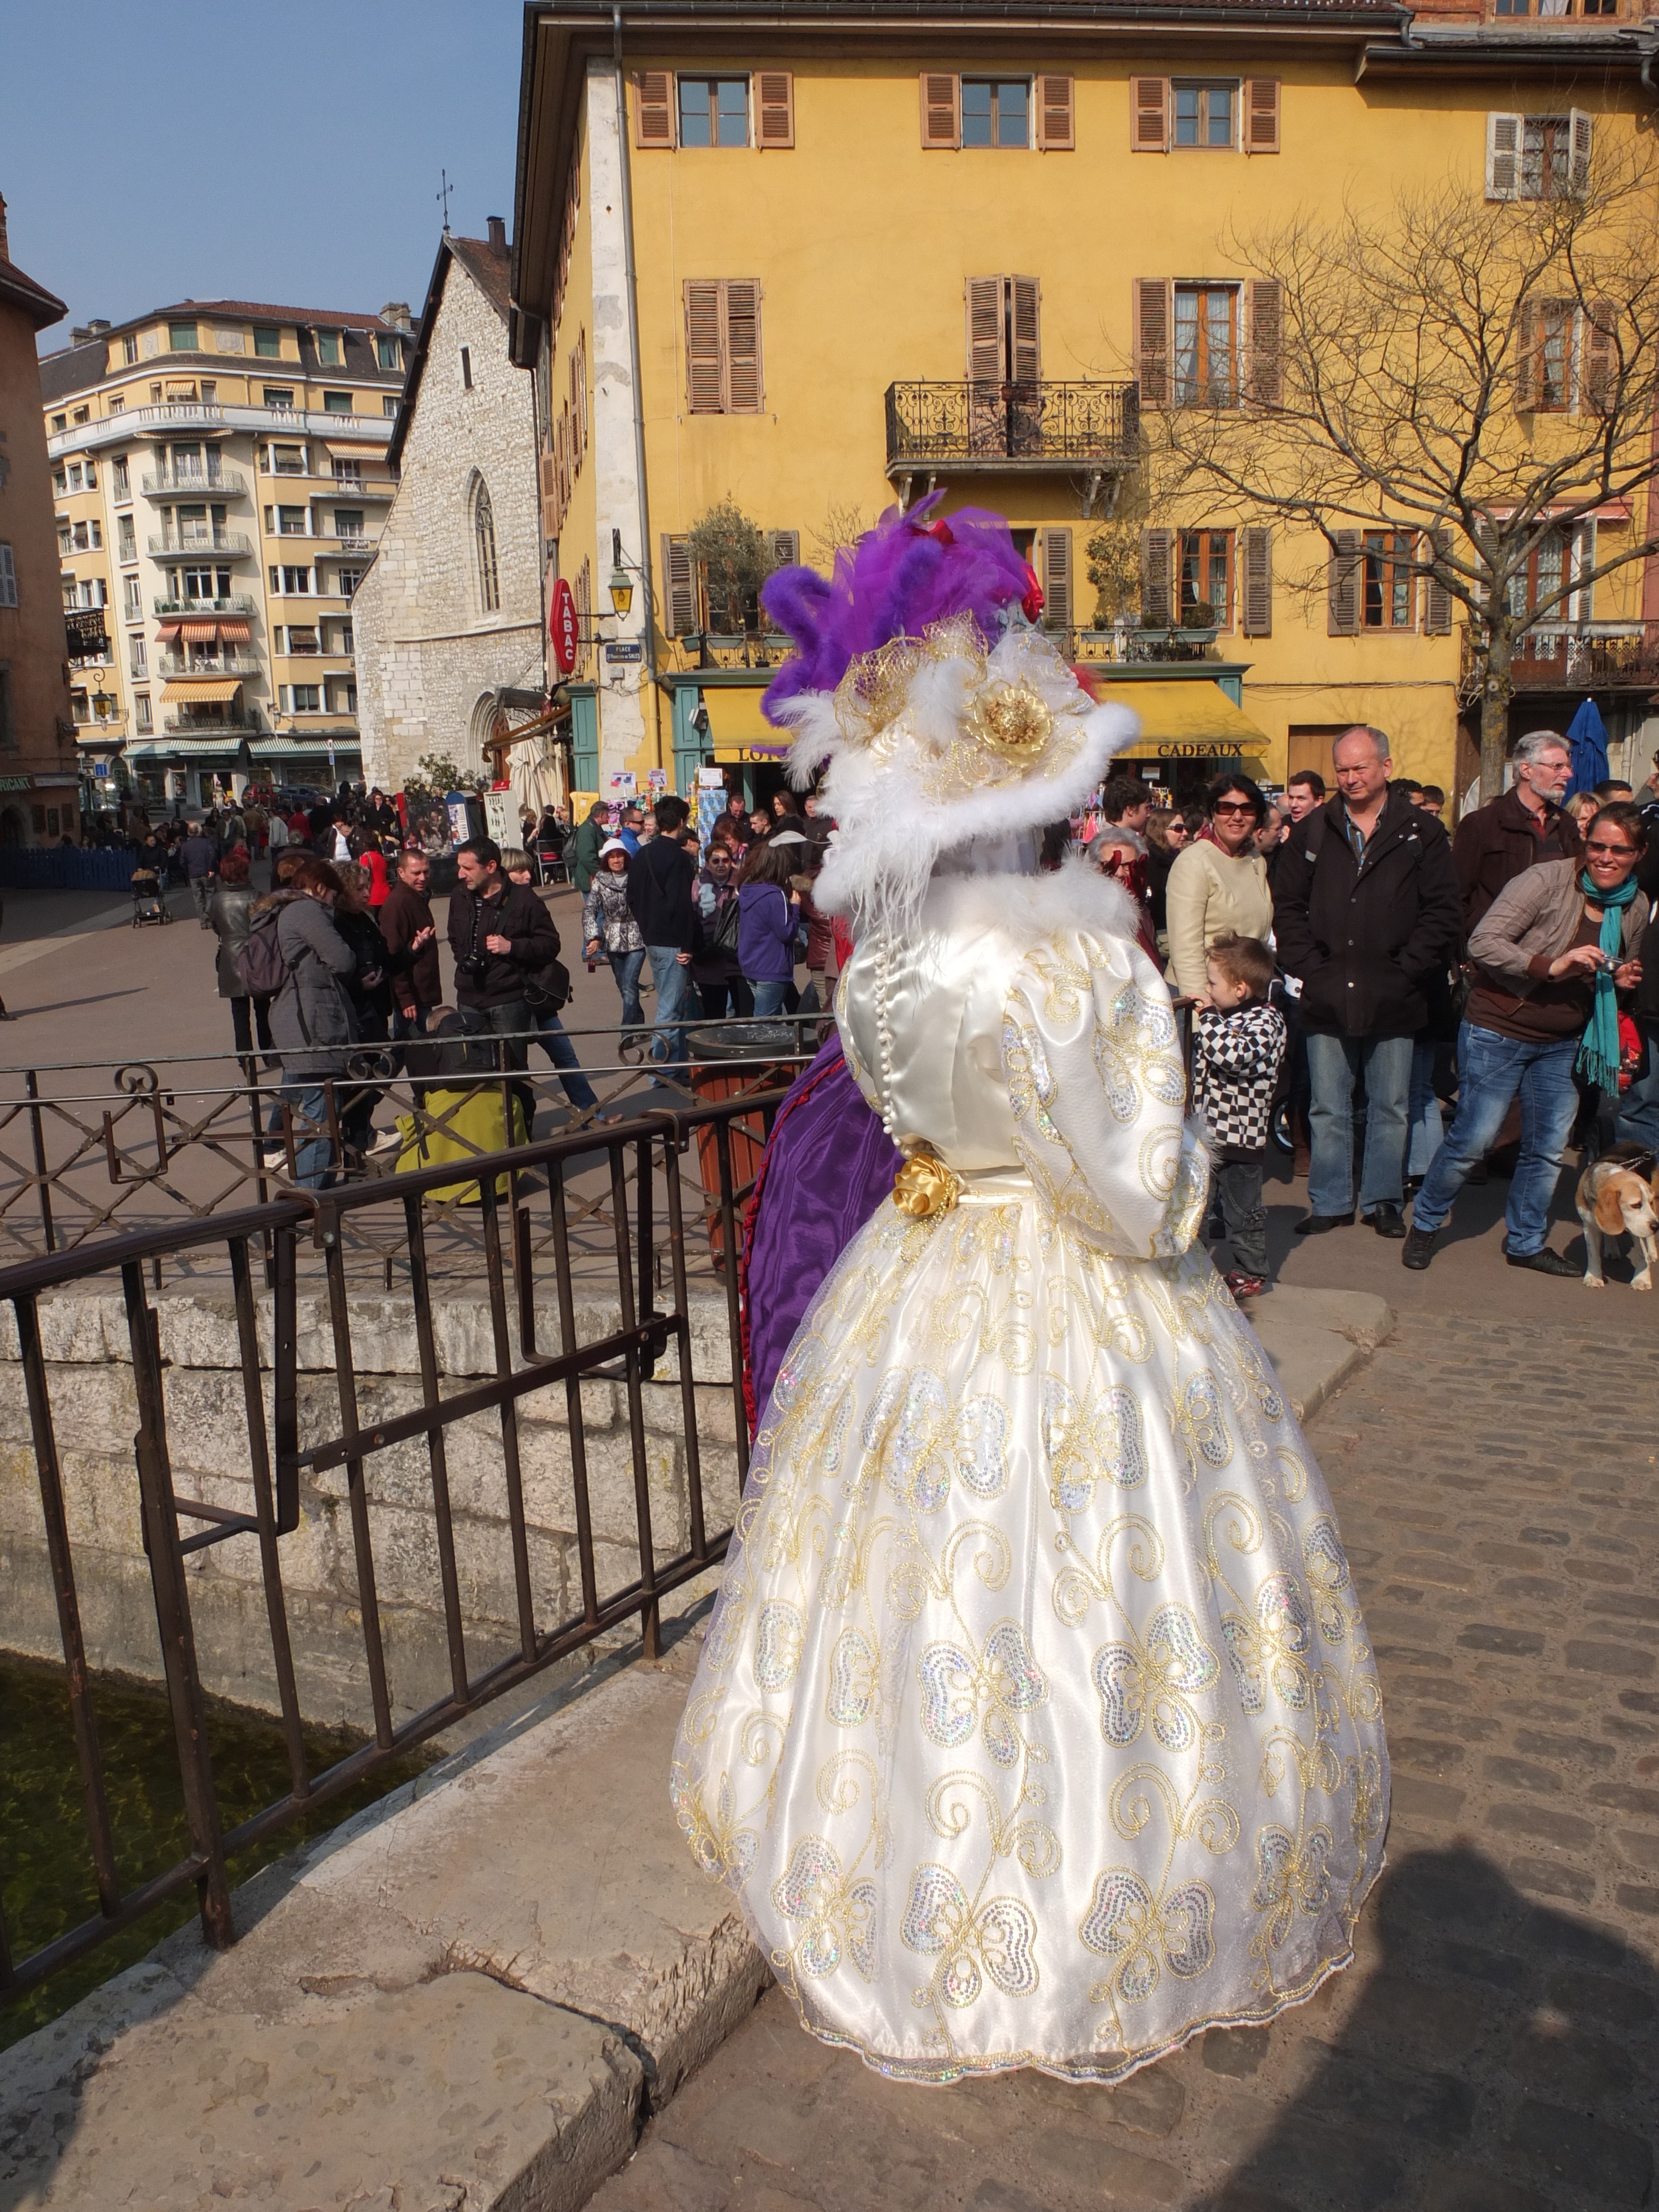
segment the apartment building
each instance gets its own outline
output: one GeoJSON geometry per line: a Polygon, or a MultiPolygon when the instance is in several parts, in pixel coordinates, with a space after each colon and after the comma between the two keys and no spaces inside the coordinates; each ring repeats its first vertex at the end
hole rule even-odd
{"type": "Polygon", "coordinates": [[[373,315],[233,301],[186,301],[121,324],[91,321],[39,366],[52,473],[63,605],[71,621],[71,704],[90,803],[127,787],[149,805],[196,805],[250,779],[319,785],[361,772],[351,606],[396,488],[386,461],[412,340],[407,307],[394,302],[373,315]]]}
{"type": "MultiPolygon", "coordinates": [[[[548,579],[615,579],[630,611],[600,621],[568,687],[576,789],[664,766],[682,791],[709,758],[769,781],[758,698],[781,649],[754,608],[713,605],[686,542],[697,521],[728,499],[785,554],[824,562],[838,534],[930,490],[1004,512],[1042,576],[1053,627],[1143,719],[1139,758],[1183,796],[1228,760],[1272,781],[1328,759],[1332,732],[1360,720],[1389,731],[1401,771],[1462,791],[1475,774],[1461,622],[1443,591],[1398,573],[1401,547],[1382,516],[1323,580],[1324,541],[1181,502],[1149,514],[1136,495],[1154,410],[1248,402],[1250,348],[1265,346],[1280,302],[1227,252],[1227,239],[1451,174],[1493,196],[1492,148],[1514,142],[1515,188],[1595,134],[1625,143],[1649,125],[1658,29],[1616,0],[1462,0],[1413,15],[1379,0],[1264,0],[1255,7],[915,5],[908,0],[830,0],[794,21],[743,1],[620,19],[599,0],[526,9],[514,238],[514,359],[535,374],[548,579]],[[1139,594],[1127,617],[1097,615],[1088,548],[1109,516],[1137,525],[1139,594]]],[[[1582,594],[1516,711],[1520,724],[1565,720],[1592,690],[1620,738],[1646,728],[1659,599],[1638,565],[1582,594]]],[[[1606,532],[1643,526],[1628,511],[1600,520],[1606,532]]]]}
{"type": "Polygon", "coordinates": [[[78,780],[65,677],[65,628],[58,588],[49,465],[33,394],[37,333],[64,316],[65,304],[12,263],[4,200],[0,198],[0,846],[10,848],[52,842],[76,830],[78,780]]]}

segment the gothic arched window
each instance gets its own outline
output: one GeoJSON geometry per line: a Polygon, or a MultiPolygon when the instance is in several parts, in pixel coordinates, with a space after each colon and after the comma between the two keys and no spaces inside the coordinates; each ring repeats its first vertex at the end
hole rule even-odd
{"type": "Polygon", "coordinates": [[[496,547],[492,510],[487,487],[480,481],[476,492],[474,506],[474,525],[481,605],[485,613],[499,611],[500,599],[496,547]]]}

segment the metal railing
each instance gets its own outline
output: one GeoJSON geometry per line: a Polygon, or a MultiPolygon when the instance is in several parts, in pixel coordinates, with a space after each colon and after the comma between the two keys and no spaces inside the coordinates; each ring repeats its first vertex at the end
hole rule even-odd
{"type": "Polygon", "coordinates": [[[141,487],[144,495],[151,497],[188,496],[213,492],[233,496],[245,495],[246,489],[246,478],[237,470],[198,471],[174,470],[142,476],[141,487]]]}
{"type": "Polygon", "coordinates": [[[155,596],[152,601],[154,613],[159,617],[192,614],[252,614],[254,611],[254,599],[251,594],[232,593],[210,598],[187,596],[155,596]]]}
{"type": "Polygon", "coordinates": [[[261,664],[255,659],[234,653],[226,653],[213,660],[191,660],[184,655],[163,653],[156,657],[155,672],[162,677],[179,676],[201,678],[257,676],[263,672],[261,664]]]}
{"type": "Polygon", "coordinates": [[[726,1250],[733,1249],[744,1187],[733,1165],[733,1125],[771,1119],[782,1091],[639,1119],[481,1157],[477,1184],[482,1263],[468,1287],[488,1312],[490,1372],[441,1393],[427,1211],[453,1166],[316,1194],[299,1194],[180,1228],[155,1228],[0,1270],[0,1296],[14,1310],[98,1911],[22,1958],[14,1957],[0,1914],[0,2003],[19,1997],[171,1898],[196,1888],[204,1938],[219,1949],[235,1941],[228,1861],[562,1658],[635,1621],[646,1656],[657,1656],[663,1600],[723,1559],[731,1531],[707,1526],[697,1393],[714,1390],[730,1403],[739,1490],[748,1461],[736,1285],[728,1273],[724,1304],[730,1374],[717,1382],[696,1379],[679,1156],[693,1142],[717,1166],[716,1209],[726,1250]],[[81,1528],[70,1504],[49,1352],[52,1300],[88,1285],[118,1283],[137,1411],[133,1473],[189,1842],[173,1864],[128,1872],[106,1786],[76,1573],[81,1528]],[[243,1543],[257,1549],[270,1662],[290,1772],[286,1793],[227,1831],[221,1815],[186,1560],[210,1547],[243,1543]],[[178,1494],[167,1439],[169,1378],[146,1277],[161,1259],[218,1249],[230,1287],[247,1446],[248,1510],[178,1494]],[[284,1538],[302,1529],[301,1484],[340,1468],[345,1476],[344,1550],[362,1650],[352,1689],[373,1724],[362,1745],[313,1772],[306,1746],[284,1577],[284,1538]],[[391,1615],[379,1595],[370,1473],[381,1454],[424,1442],[426,1466],[416,1494],[429,1522],[449,1679],[447,1692],[399,1723],[391,1615]],[[359,1402],[347,1252],[350,1225],[396,1214],[409,1255],[419,1403],[365,1420],[359,1402]],[[453,1425],[495,1416],[510,1549],[510,1649],[479,1662],[501,1626],[468,1616],[447,1453],[453,1425]],[[542,1391],[561,1393],[573,1498],[579,1603],[561,1600],[556,1571],[533,1567],[518,1432],[520,1408],[542,1391]],[[620,1384],[632,1479],[634,1533],[616,1586],[603,1588],[589,1477],[583,1381],[620,1384]],[[571,1262],[570,1167],[598,1142],[605,1156],[611,1274],[603,1334],[583,1335],[571,1262]],[[643,1392],[672,1349],[678,1368],[675,1401],[689,1542],[661,1559],[653,1523],[643,1392]],[[298,1285],[302,1251],[324,1269],[334,1412],[301,1392],[298,1285]],[[542,1348],[529,1265],[531,1179],[540,1177],[551,1251],[559,1348],[542,1348]],[[666,1279],[651,1261],[650,1207],[659,1186],[667,1209],[666,1279]],[[269,1355],[261,1350],[260,1262],[270,1278],[269,1355]]]}
{"type": "Polygon", "coordinates": [[[1128,468],[1136,460],[1139,436],[1139,386],[1133,383],[1032,381],[996,383],[895,382],[885,394],[888,469],[938,466],[1128,468]]]}
{"type": "Polygon", "coordinates": [[[147,549],[152,556],[178,556],[201,553],[219,553],[234,556],[246,556],[252,550],[252,542],[246,533],[205,528],[198,532],[185,531],[150,535],[147,549]]]}

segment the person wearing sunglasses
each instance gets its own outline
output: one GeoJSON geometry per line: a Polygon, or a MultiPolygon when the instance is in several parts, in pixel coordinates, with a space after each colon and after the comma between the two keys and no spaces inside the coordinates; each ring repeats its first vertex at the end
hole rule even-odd
{"type": "Polygon", "coordinates": [[[1588,826],[1583,858],[1535,864],[1504,887],[1470,936],[1468,948],[1477,975],[1457,1039],[1460,1095],[1457,1113],[1418,1194],[1401,1259],[1412,1269],[1425,1269],[1463,1182],[1490,1146],[1518,1092],[1522,1115],[1521,1145],[1505,1211],[1504,1255],[1510,1265],[1553,1276],[1579,1278],[1582,1269],[1547,1244],[1549,1206],[1579,1103],[1574,1073],[1617,1099],[1620,1061],[1618,993],[1634,991],[1644,980],[1639,949],[1649,917],[1649,902],[1634,879],[1649,839],[1640,809],[1626,800],[1601,807],[1588,826]]]}
{"type": "Polygon", "coordinates": [[[1255,836],[1267,811],[1267,801],[1256,782],[1241,773],[1224,772],[1214,778],[1204,793],[1205,823],[1196,837],[1178,853],[1167,875],[1165,905],[1170,958],[1167,978],[1179,994],[1207,1006],[1206,955],[1218,937],[1230,932],[1247,939],[1263,939],[1272,933],[1273,912],[1266,863],[1256,847],[1255,836]]]}

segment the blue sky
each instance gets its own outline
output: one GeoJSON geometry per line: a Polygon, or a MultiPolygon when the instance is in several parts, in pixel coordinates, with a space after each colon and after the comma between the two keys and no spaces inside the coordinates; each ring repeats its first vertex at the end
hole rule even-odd
{"type": "Polygon", "coordinates": [[[512,0],[0,0],[0,191],[8,202],[11,250],[17,264],[68,302],[69,317],[40,337],[42,351],[65,345],[70,325],[102,315],[116,322],[178,300],[225,297],[368,313],[402,298],[418,317],[441,228],[440,168],[450,173],[452,226],[459,234],[482,235],[489,214],[511,219],[522,8],[512,0]]]}

